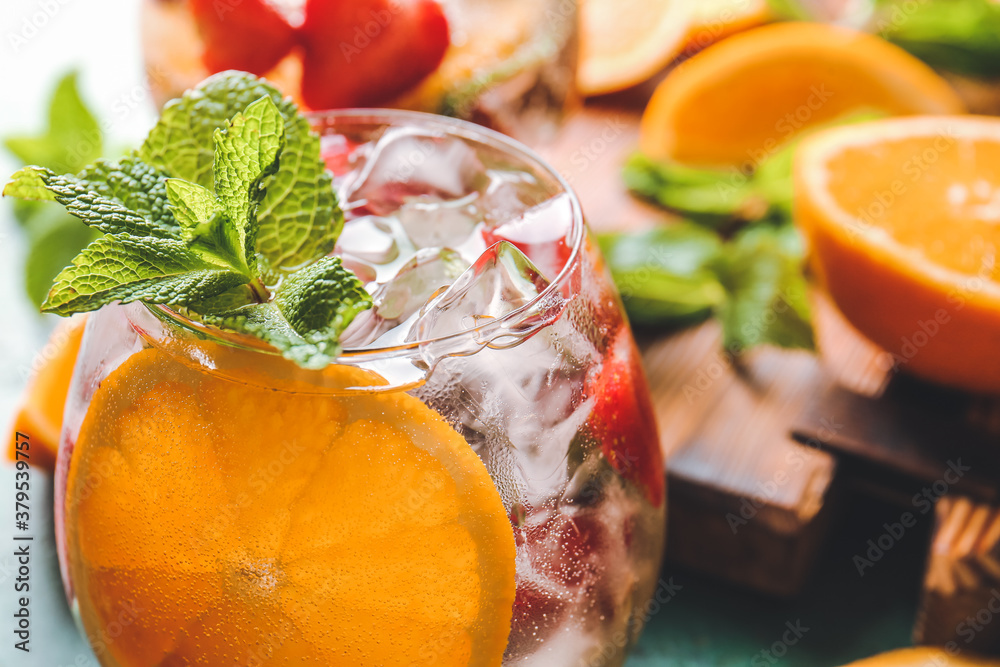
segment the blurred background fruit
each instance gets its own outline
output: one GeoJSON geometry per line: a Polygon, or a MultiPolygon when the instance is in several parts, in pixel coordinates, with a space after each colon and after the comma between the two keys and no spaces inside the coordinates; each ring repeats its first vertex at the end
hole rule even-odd
{"type": "Polygon", "coordinates": [[[837,305],[857,329],[891,353],[899,369],[946,385],[972,391],[1000,393],[1000,269],[997,265],[1000,231],[1000,118],[944,116],[885,120],[831,129],[807,139],[797,152],[795,167],[795,219],[809,239],[817,274],[837,305]]]}
{"type": "Polygon", "coordinates": [[[672,71],[656,90],[643,116],[640,145],[647,156],[698,166],[755,168],[802,132],[860,111],[879,112],[891,115],[926,113],[961,113],[965,108],[949,85],[930,68],[901,49],[866,33],[815,23],[790,22],[761,27],[736,35],[706,49],[672,71]]]}
{"type": "Polygon", "coordinates": [[[679,54],[685,45],[697,0],[584,0],[581,4],[580,64],[578,71],[578,84],[580,91],[587,95],[610,93],[643,82],[657,73],[679,54]]]}
{"type": "Polygon", "coordinates": [[[948,652],[938,648],[927,647],[896,650],[851,663],[848,667],[996,667],[1000,664],[1000,660],[980,657],[962,653],[960,649],[956,651],[948,652]]]}
{"type": "Polygon", "coordinates": [[[559,122],[573,89],[576,54],[577,16],[575,0],[486,0],[409,0],[400,3],[387,0],[294,0],[287,2],[251,0],[228,4],[204,0],[144,0],[142,34],[147,71],[154,98],[160,105],[203,80],[208,74],[225,69],[241,69],[265,76],[310,109],[389,106],[453,115],[478,121],[524,138],[545,137],[559,122]]]}

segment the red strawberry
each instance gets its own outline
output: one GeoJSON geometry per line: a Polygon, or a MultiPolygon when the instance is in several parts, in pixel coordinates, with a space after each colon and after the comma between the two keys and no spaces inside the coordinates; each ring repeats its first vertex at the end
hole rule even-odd
{"type": "Polygon", "coordinates": [[[505,655],[505,660],[515,660],[533,654],[545,640],[563,624],[568,611],[568,602],[561,598],[557,590],[548,590],[544,584],[519,580],[512,611],[511,630],[505,655]]]}
{"type": "Polygon", "coordinates": [[[302,97],[307,106],[316,109],[375,106],[389,102],[414,86],[438,67],[449,45],[449,26],[442,7],[434,0],[307,0],[300,37],[304,51],[302,97]]]}
{"type": "Polygon", "coordinates": [[[665,473],[654,414],[639,356],[627,327],[622,327],[608,351],[604,362],[592,379],[596,403],[588,423],[590,433],[600,444],[604,455],[614,469],[624,478],[642,488],[649,502],[658,508],[664,499],[665,473]]]}
{"type": "Polygon", "coordinates": [[[261,75],[273,68],[290,52],[295,43],[295,31],[282,14],[264,0],[190,0],[191,10],[205,45],[203,61],[209,72],[216,72],[229,69],[242,70],[261,75]]]}

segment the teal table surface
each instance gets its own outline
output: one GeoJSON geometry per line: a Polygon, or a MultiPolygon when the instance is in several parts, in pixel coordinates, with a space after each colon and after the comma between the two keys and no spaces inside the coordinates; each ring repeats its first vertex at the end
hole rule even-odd
{"type": "MultiPolygon", "coordinates": [[[[910,530],[877,562],[860,577],[853,560],[868,549],[867,541],[883,534],[883,524],[899,517],[900,510],[868,501],[858,501],[836,530],[806,591],[795,601],[778,601],[666,565],[660,577],[675,588],[667,603],[651,607],[647,627],[626,667],[770,667],[774,665],[833,667],[884,650],[908,644],[917,601],[923,558],[928,542],[928,521],[910,530]]],[[[31,573],[31,627],[30,654],[13,649],[14,586],[18,575],[14,556],[13,469],[6,463],[0,470],[0,543],[0,605],[0,667],[99,667],[95,658],[77,632],[63,597],[52,534],[50,477],[35,471],[32,476],[31,573]]],[[[683,535],[670,535],[670,539],[684,539],[683,535]]]]}
{"type": "MultiPolygon", "coordinates": [[[[673,598],[651,617],[639,644],[626,666],[631,667],[770,667],[777,664],[800,667],[834,667],[884,651],[909,645],[915,619],[925,555],[929,544],[931,516],[926,516],[860,575],[854,557],[868,558],[869,540],[877,540],[886,530],[883,524],[897,522],[903,510],[859,497],[831,536],[810,582],[800,596],[790,602],[772,599],[665,565],[662,577],[682,586],[673,598]]],[[[669,539],[684,539],[684,535],[670,535],[669,539]]]]}

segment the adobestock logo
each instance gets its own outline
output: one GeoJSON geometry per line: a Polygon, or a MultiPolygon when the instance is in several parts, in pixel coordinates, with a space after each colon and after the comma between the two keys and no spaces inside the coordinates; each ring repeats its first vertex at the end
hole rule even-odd
{"type": "Polygon", "coordinates": [[[16,53],[35,37],[48,25],[51,20],[57,16],[65,5],[69,4],[73,0],[38,0],[36,5],[37,9],[22,18],[21,24],[17,29],[8,32],[8,41],[12,50],[16,53]]]}

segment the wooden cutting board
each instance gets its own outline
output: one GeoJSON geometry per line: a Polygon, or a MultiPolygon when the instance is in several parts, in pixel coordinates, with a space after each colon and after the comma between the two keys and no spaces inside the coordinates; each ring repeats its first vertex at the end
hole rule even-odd
{"type": "MultiPolygon", "coordinates": [[[[934,483],[956,461],[975,467],[951,488],[986,501],[996,497],[1000,484],[1000,426],[1000,402],[967,397],[890,376],[891,359],[853,330],[818,289],[812,298],[820,355],[772,349],[758,349],[736,363],[722,352],[720,329],[713,321],[675,334],[638,330],[636,334],[644,355],[666,459],[669,492],[668,559],[683,566],[769,594],[789,597],[802,589],[843,497],[860,489],[906,506],[925,485],[934,483]]],[[[636,230],[670,222],[669,215],[630,196],[621,179],[621,164],[637,147],[639,116],[635,99],[616,99],[589,105],[573,118],[557,144],[543,152],[569,180],[580,196],[588,222],[594,231],[636,230]]]]}

